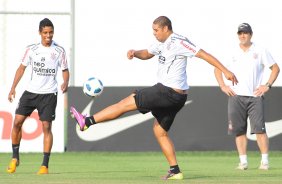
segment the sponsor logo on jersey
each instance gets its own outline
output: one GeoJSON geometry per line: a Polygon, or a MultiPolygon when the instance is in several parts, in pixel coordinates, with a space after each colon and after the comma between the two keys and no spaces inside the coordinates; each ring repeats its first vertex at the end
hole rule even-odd
{"type": "Polygon", "coordinates": [[[182,45],[186,48],[194,53],[196,53],[196,50],[194,48],[187,44],[182,40],[180,43],[182,45]]]}
{"type": "Polygon", "coordinates": [[[48,76],[55,75],[56,71],[56,69],[50,68],[45,68],[45,63],[41,62],[33,62],[33,71],[38,75],[48,76]]]}
{"type": "Polygon", "coordinates": [[[164,56],[159,56],[159,59],[158,60],[160,64],[164,64],[166,59],[165,58],[164,56]]]}

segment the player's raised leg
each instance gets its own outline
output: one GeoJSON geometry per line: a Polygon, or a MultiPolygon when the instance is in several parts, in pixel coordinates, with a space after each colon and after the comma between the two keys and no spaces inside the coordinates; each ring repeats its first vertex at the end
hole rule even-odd
{"type": "Polygon", "coordinates": [[[87,129],[92,125],[99,123],[105,122],[119,117],[123,114],[130,111],[136,110],[137,108],[134,97],[135,94],[132,94],[117,103],[113,104],[98,112],[95,115],[86,117],[86,116],[77,111],[75,107],[71,106],[70,111],[72,115],[75,119],[80,128],[81,132],[87,129]]]}

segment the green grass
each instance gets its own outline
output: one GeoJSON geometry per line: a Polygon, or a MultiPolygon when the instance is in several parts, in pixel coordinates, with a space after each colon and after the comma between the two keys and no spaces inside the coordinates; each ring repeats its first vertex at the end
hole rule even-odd
{"type": "Polygon", "coordinates": [[[282,152],[271,152],[270,159],[271,169],[267,171],[262,171],[257,169],[260,161],[260,156],[258,152],[249,152],[248,157],[249,165],[249,169],[245,171],[234,170],[238,162],[237,152],[177,152],[178,160],[179,164],[184,175],[184,180],[180,181],[164,181],[160,180],[160,176],[164,175],[168,168],[167,162],[161,152],[135,152],[131,153],[111,152],[68,152],[64,153],[52,153],[50,160],[49,171],[50,175],[35,175],[42,161],[42,154],[36,153],[31,153],[21,154],[21,163],[15,174],[9,174],[5,171],[12,154],[0,153],[0,184],[38,184],[42,183],[47,184],[88,184],[92,183],[99,184],[148,184],[171,183],[177,183],[181,184],[186,183],[219,184],[223,183],[242,184],[274,184],[282,183],[282,152]]]}

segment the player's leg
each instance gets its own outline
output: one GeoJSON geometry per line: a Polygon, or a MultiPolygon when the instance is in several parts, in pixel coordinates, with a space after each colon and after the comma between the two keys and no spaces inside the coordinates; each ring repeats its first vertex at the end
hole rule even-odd
{"type": "Polygon", "coordinates": [[[52,122],[44,121],[42,121],[43,137],[43,160],[40,168],[37,174],[48,174],[49,160],[53,143],[53,139],[52,128],[52,122]]]}
{"type": "Polygon", "coordinates": [[[247,153],[247,144],[248,142],[246,134],[238,136],[236,136],[235,140],[239,156],[240,155],[246,155],[247,153]]]}
{"type": "Polygon", "coordinates": [[[12,152],[13,152],[12,156],[12,160],[11,160],[7,169],[8,174],[9,173],[13,173],[16,171],[16,167],[18,166],[20,161],[19,160],[19,151],[20,143],[22,135],[22,126],[26,118],[27,117],[22,115],[16,114],[15,117],[14,121],[11,135],[12,137],[12,152]]]}
{"type": "Polygon", "coordinates": [[[99,112],[98,111],[95,115],[94,113],[94,118],[96,122],[97,123],[104,122],[109,120],[114,119],[118,117],[127,112],[132,111],[137,109],[137,108],[134,97],[135,94],[131,94],[131,95],[125,98],[117,103],[107,107],[99,112]]]}
{"type": "Polygon", "coordinates": [[[240,162],[237,168],[238,169],[242,170],[246,170],[248,166],[247,157],[247,144],[248,142],[246,134],[242,135],[236,136],[235,141],[237,149],[239,156],[239,157],[240,162]]]}
{"type": "Polygon", "coordinates": [[[257,98],[252,98],[251,104],[249,110],[250,124],[251,128],[251,132],[252,134],[256,134],[257,142],[259,148],[261,153],[261,162],[259,168],[260,169],[264,170],[268,170],[269,168],[268,154],[269,150],[269,141],[268,137],[266,133],[265,123],[264,112],[264,98],[262,97],[255,97],[257,98]]]}
{"type": "Polygon", "coordinates": [[[177,162],[175,152],[174,145],[170,138],[169,138],[168,134],[160,125],[156,119],[155,120],[153,126],[153,128],[154,134],[165,156],[170,166],[175,165],[177,165],[177,162]]]}
{"type": "Polygon", "coordinates": [[[78,124],[79,124],[80,128],[82,131],[87,129],[88,127],[97,123],[100,123],[117,118],[123,114],[130,111],[136,110],[137,108],[134,97],[135,94],[132,94],[117,103],[114,104],[109,106],[93,115],[93,116],[86,117],[84,116],[80,113],[73,107],[72,106],[70,110],[78,124]]]}
{"type": "Polygon", "coordinates": [[[162,179],[183,179],[183,175],[180,171],[177,161],[176,156],[174,145],[168,134],[166,130],[163,129],[156,119],[155,119],[153,127],[154,134],[162,150],[162,151],[166,158],[170,166],[169,174],[162,179]]]}
{"type": "Polygon", "coordinates": [[[269,148],[269,142],[268,137],[266,133],[262,133],[264,134],[256,134],[257,142],[259,148],[261,152],[261,154],[268,154],[269,148]]]}
{"type": "Polygon", "coordinates": [[[240,162],[239,163],[237,169],[244,170],[248,169],[247,154],[247,144],[248,142],[246,134],[247,130],[247,107],[246,103],[248,99],[244,97],[240,96],[231,96],[233,97],[229,97],[228,102],[228,133],[236,136],[235,139],[236,146],[238,153],[240,162]]]}
{"type": "Polygon", "coordinates": [[[48,174],[49,160],[53,143],[52,124],[53,120],[55,120],[56,111],[57,99],[57,93],[54,93],[50,94],[45,94],[39,95],[38,99],[39,103],[38,102],[37,108],[39,115],[39,119],[40,119],[42,123],[43,139],[43,160],[39,170],[36,174],[48,174]]]}
{"type": "Polygon", "coordinates": [[[259,168],[260,169],[264,170],[268,170],[269,168],[268,151],[269,153],[269,141],[268,137],[266,133],[262,133],[264,134],[256,134],[257,139],[257,143],[261,153],[261,164],[259,168]]]}

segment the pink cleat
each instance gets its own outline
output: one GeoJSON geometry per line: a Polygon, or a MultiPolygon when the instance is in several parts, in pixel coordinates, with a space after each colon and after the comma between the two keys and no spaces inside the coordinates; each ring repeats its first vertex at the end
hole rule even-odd
{"type": "Polygon", "coordinates": [[[85,124],[85,120],[86,116],[81,114],[72,106],[71,105],[70,111],[71,115],[76,121],[79,126],[81,131],[83,131],[87,129],[88,128],[85,124]]]}

